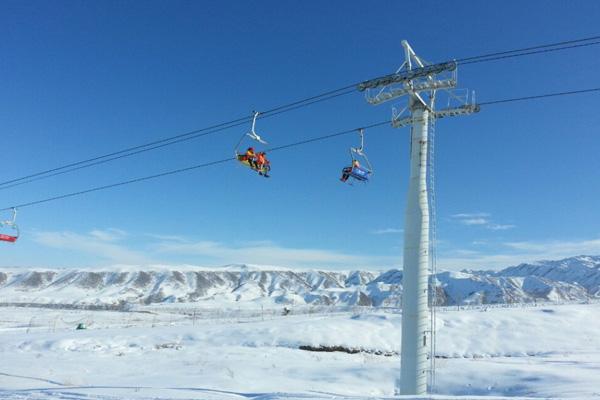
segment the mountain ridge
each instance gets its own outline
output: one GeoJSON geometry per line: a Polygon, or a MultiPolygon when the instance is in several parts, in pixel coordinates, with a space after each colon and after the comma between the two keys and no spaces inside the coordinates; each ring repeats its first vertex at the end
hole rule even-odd
{"type": "MultiPolygon", "coordinates": [[[[213,302],[215,306],[239,302],[286,304],[384,306],[401,307],[403,272],[397,268],[384,271],[346,270],[295,270],[291,268],[235,264],[218,268],[183,266],[150,266],[146,267],[124,266],[89,269],[31,268],[0,268],[0,303],[64,304],[95,305],[213,302]]],[[[436,296],[438,305],[487,304],[547,301],[581,301],[600,297],[600,256],[578,256],[563,259],[520,264],[497,271],[465,270],[458,272],[443,271],[436,274],[436,296]]]]}

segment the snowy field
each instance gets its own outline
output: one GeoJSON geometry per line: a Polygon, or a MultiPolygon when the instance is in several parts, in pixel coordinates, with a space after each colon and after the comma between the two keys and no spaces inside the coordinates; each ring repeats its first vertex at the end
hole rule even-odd
{"type": "MultiPolygon", "coordinates": [[[[375,311],[371,308],[356,308],[348,312],[293,313],[283,316],[279,310],[243,310],[199,315],[158,307],[135,312],[59,310],[32,308],[0,307],[0,399],[249,399],[352,399],[393,397],[395,379],[399,374],[400,315],[390,311],[375,311]],[[298,349],[302,346],[343,346],[366,351],[354,354],[339,352],[313,352],[298,349]],[[78,323],[86,323],[88,330],[74,330],[78,323]]],[[[600,303],[513,308],[447,309],[438,313],[437,398],[476,398],[484,395],[487,399],[505,397],[600,398],[600,303]]]]}

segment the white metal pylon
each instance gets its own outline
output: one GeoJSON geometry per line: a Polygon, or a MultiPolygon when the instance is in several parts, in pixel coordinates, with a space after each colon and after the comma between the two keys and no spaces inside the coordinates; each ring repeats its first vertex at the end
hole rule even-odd
{"type": "Polygon", "coordinates": [[[427,182],[428,172],[428,125],[437,118],[469,114],[480,111],[478,107],[468,95],[461,97],[451,92],[447,92],[449,97],[448,106],[439,110],[435,109],[436,94],[438,90],[446,90],[455,88],[457,83],[457,64],[453,61],[436,64],[428,64],[417,55],[406,40],[401,42],[404,49],[405,61],[396,73],[358,84],[358,90],[367,91],[367,101],[371,104],[376,105],[403,96],[408,96],[408,106],[400,113],[393,112],[392,126],[398,128],[411,125],[411,153],[409,187],[405,215],[404,242],[402,317],[401,370],[398,392],[403,395],[422,395],[427,393],[427,384],[428,372],[433,373],[430,362],[433,358],[432,349],[433,335],[428,303],[429,299],[428,284],[430,267],[432,267],[430,249],[429,190],[427,182]],[[451,100],[460,104],[451,107],[451,100]],[[375,95],[370,92],[377,89],[375,95]]]}

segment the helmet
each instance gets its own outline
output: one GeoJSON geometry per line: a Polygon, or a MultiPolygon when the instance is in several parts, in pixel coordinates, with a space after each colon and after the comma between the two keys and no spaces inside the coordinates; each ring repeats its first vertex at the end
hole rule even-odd
{"type": "Polygon", "coordinates": [[[248,150],[250,151],[254,151],[254,148],[253,147],[249,147],[248,150]]]}

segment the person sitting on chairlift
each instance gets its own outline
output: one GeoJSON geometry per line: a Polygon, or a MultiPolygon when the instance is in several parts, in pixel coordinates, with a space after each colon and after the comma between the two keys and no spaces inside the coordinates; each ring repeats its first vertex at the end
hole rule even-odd
{"type": "Polygon", "coordinates": [[[342,177],[339,179],[343,182],[346,182],[349,177],[351,172],[352,172],[353,168],[360,168],[360,164],[358,160],[353,160],[352,162],[352,166],[347,167],[343,168],[342,173],[343,171],[342,177]]]}
{"type": "Polygon", "coordinates": [[[249,147],[246,152],[242,161],[247,161],[249,165],[252,169],[256,169],[256,155],[253,147],[249,147]]]}
{"type": "Polygon", "coordinates": [[[264,175],[262,176],[268,177],[268,172],[270,168],[270,163],[268,159],[266,157],[266,153],[264,152],[259,152],[256,156],[256,169],[258,170],[259,174],[260,175],[264,175]]]}

